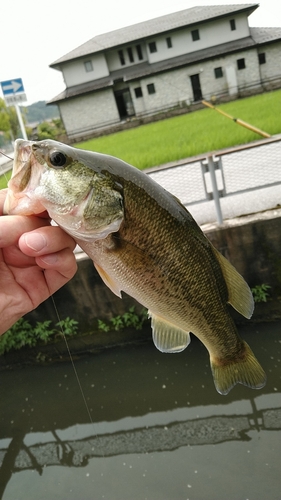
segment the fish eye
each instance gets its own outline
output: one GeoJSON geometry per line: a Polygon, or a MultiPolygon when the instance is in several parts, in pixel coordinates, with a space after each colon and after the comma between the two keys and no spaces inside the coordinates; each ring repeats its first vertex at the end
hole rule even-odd
{"type": "Polygon", "coordinates": [[[66,164],[67,160],[67,158],[65,154],[63,152],[59,151],[55,151],[51,153],[50,154],[50,162],[53,167],[62,167],[66,164]]]}

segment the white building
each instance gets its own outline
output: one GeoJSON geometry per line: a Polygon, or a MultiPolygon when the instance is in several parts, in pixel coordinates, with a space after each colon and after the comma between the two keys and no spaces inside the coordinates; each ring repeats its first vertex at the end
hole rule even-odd
{"type": "Polygon", "coordinates": [[[95,131],[118,125],[125,120],[139,119],[173,109],[186,108],[203,99],[209,100],[214,96],[221,99],[229,99],[237,96],[246,95],[281,87],[281,28],[249,28],[248,17],[259,5],[255,4],[241,4],[239,5],[226,5],[195,7],[97,36],[62,57],[49,66],[63,73],[66,89],[48,103],[57,103],[69,138],[74,140],[93,135],[95,131]]]}

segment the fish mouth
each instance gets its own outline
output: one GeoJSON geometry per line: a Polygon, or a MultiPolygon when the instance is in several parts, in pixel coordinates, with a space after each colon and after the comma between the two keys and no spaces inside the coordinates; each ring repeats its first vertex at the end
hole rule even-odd
{"type": "Polygon", "coordinates": [[[17,139],[15,145],[15,154],[14,158],[12,176],[8,184],[8,190],[3,209],[3,214],[18,215],[36,215],[45,211],[45,207],[39,202],[34,195],[34,192],[40,180],[43,170],[43,166],[40,165],[32,153],[32,142],[21,139],[17,139]]]}

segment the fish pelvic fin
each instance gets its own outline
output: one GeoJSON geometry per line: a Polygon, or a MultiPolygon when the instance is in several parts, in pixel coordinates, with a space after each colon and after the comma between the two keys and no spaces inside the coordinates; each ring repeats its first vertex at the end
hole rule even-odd
{"type": "Polygon", "coordinates": [[[153,341],[158,350],[165,353],[175,353],[183,351],[190,343],[190,336],[188,332],[186,332],[170,323],[162,318],[148,311],[148,314],[151,319],[152,333],[153,341]]]}
{"type": "Polygon", "coordinates": [[[239,383],[254,389],[261,389],[266,384],[266,375],[264,371],[246,342],[242,341],[242,354],[237,358],[230,360],[218,360],[211,357],[211,367],[215,386],[218,392],[223,395],[227,395],[234,386],[239,383]]]}
{"type": "Polygon", "coordinates": [[[215,247],[212,247],[216,257],[219,262],[227,287],[228,291],[228,303],[232,305],[232,307],[242,315],[248,319],[250,319],[253,313],[254,309],[254,302],[251,290],[244,279],[226,258],[221,254],[217,251],[215,247]]]}

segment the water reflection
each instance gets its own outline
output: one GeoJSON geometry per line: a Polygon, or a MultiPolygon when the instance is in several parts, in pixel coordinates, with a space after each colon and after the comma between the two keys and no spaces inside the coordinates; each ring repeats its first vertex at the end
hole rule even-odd
{"type": "MultiPolygon", "coordinates": [[[[263,405],[266,401],[269,408],[258,411],[254,400],[251,401],[252,405],[251,412],[245,415],[220,415],[174,422],[163,425],[149,426],[99,435],[94,430],[92,425],[80,425],[73,429],[62,431],[24,435],[20,433],[11,440],[8,446],[1,449],[2,457],[14,471],[29,469],[34,469],[41,474],[45,466],[55,465],[81,467],[86,466],[92,457],[103,457],[135,453],[139,454],[172,450],[185,446],[207,445],[236,440],[249,441],[248,432],[254,429],[258,431],[267,430],[281,430],[281,407],[271,408],[274,400],[280,405],[280,398],[275,398],[276,394],[271,394],[265,397],[255,399],[258,404],[262,398],[263,405]],[[88,434],[85,438],[67,439],[68,434],[88,434]],[[34,440],[38,441],[28,447],[27,443],[34,440]]],[[[232,404],[226,409],[230,413],[235,409],[232,404]]],[[[246,401],[241,401],[240,406],[248,406],[246,401]]],[[[161,419],[161,415],[156,415],[155,420],[161,419]]],[[[213,408],[209,408],[210,414],[214,413],[213,408]]],[[[178,416],[183,412],[179,411],[178,416]]]]}
{"type": "MultiPolygon", "coordinates": [[[[267,431],[281,432],[280,368],[280,347],[279,336],[280,324],[275,323],[257,328],[252,326],[246,337],[268,374],[268,385],[261,391],[252,391],[239,385],[226,397],[219,396],[214,388],[205,350],[198,341],[193,341],[188,352],[176,355],[162,355],[150,344],[108,350],[77,362],[76,367],[94,423],[90,422],[70,366],[64,364],[45,367],[31,367],[11,372],[1,372],[0,481],[0,498],[10,499],[9,481],[20,490],[23,473],[34,470],[41,476],[46,474],[46,468],[56,467],[78,469],[91,469],[94,458],[105,459],[112,457],[123,461],[126,456],[135,455],[147,461],[149,457],[169,454],[169,466],[176,471],[179,465],[170,453],[184,448],[188,454],[195,447],[199,447],[212,459],[212,445],[224,445],[230,450],[235,441],[239,447],[245,442],[249,448],[257,433],[267,436],[267,431]]],[[[103,490],[94,498],[126,498],[115,496],[112,486],[107,491],[103,490]]],[[[257,477],[255,498],[264,498],[260,494],[259,478],[257,477]]],[[[79,498],[93,498],[85,485],[85,491],[79,498]]],[[[224,498],[214,493],[207,498],[224,498]]],[[[248,467],[246,462],[241,460],[241,468],[248,467]]],[[[267,481],[265,477],[262,484],[265,492],[267,481]]],[[[146,498],[158,498],[148,492],[146,498]]],[[[162,491],[159,498],[168,498],[162,491]]],[[[173,498],[185,498],[175,494],[173,498]]],[[[263,449],[258,450],[262,457],[263,449]]],[[[145,498],[141,495],[133,498],[145,498]]]]}

